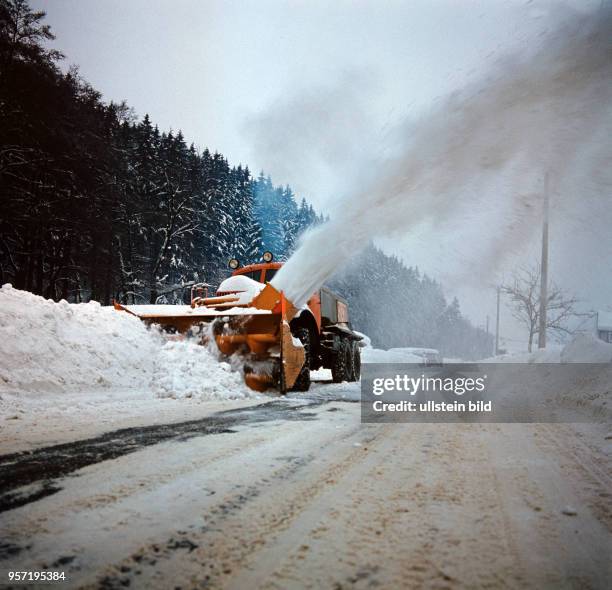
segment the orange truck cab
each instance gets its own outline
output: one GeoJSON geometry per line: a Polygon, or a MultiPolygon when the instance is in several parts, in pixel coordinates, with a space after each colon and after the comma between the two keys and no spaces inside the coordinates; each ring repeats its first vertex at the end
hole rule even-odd
{"type": "MultiPolygon", "coordinates": [[[[359,343],[363,336],[353,331],[349,319],[348,302],[324,286],[312,295],[305,306],[299,310],[290,323],[291,332],[304,346],[307,366],[312,370],[323,368],[331,369],[333,382],[360,380],[361,364],[359,343]]],[[[231,259],[229,265],[232,270],[232,276],[245,276],[263,284],[269,283],[284,263],[274,262],[272,254],[267,252],[263,256],[264,262],[240,266],[239,260],[231,259]]],[[[307,390],[310,384],[309,376],[304,375],[293,389],[307,390]]],[[[218,291],[216,296],[225,296],[233,293],[229,291],[218,291]]]]}

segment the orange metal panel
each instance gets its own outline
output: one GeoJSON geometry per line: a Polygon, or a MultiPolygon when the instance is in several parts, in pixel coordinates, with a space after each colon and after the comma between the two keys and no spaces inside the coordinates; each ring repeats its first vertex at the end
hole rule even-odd
{"type": "Polygon", "coordinates": [[[319,292],[317,292],[308,300],[307,304],[314,316],[317,326],[319,333],[321,329],[321,304],[319,292]]]}

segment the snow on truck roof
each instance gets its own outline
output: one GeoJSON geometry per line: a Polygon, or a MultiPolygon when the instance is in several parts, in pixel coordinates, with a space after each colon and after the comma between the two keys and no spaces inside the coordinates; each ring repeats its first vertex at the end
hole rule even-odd
{"type": "Polygon", "coordinates": [[[222,281],[217,290],[218,292],[237,291],[242,291],[251,293],[256,296],[265,286],[264,284],[254,280],[245,275],[233,275],[222,281]]]}

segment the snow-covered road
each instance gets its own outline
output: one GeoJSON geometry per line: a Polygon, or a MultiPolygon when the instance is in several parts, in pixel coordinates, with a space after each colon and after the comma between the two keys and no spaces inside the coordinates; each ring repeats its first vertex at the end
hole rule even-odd
{"type": "MultiPolygon", "coordinates": [[[[168,425],[142,419],[140,424],[116,422],[130,429],[73,437],[53,432],[27,453],[0,457],[0,477],[13,496],[5,496],[1,518],[0,567],[5,583],[7,569],[66,571],[67,587],[142,588],[401,588],[521,588],[606,588],[610,578],[611,479],[606,426],[555,424],[360,424],[357,385],[318,384],[308,395],[289,399],[240,400],[213,405],[183,405],[184,416],[175,408],[168,425]]],[[[75,432],[83,434],[87,429],[76,421],[75,432]]],[[[22,439],[23,449],[33,445],[22,439]]]]}

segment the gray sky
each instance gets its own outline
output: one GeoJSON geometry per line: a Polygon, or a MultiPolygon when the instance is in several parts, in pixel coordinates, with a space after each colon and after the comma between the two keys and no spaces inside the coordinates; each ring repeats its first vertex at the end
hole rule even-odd
{"type": "Polygon", "coordinates": [[[141,117],[147,111],[162,129],[179,128],[200,147],[209,146],[224,153],[233,162],[248,163],[254,169],[268,169],[277,182],[289,182],[321,207],[336,187],[296,163],[290,171],[257,150],[250,123],[285,101],[325,89],[348,77],[358,87],[361,112],[346,115],[376,134],[406,113],[409,108],[417,108],[457,86],[501,50],[520,43],[543,27],[537,25],[543,11],[524,2],[451,0],[399,2],[355,1],[280,1],[128,0],[34,0],[32,4],[47,11],[47,18],[58,38],[56,44],[66,55],[66,64],[78,63],[83,76],[110,100],[126,99],[141,117]]]}
{"type": "MultiPolygon", "coordinates": [[[[33,6],[47,11],[47,21],[57,36],[55,46],[66,54],[65,64],[78,64],[82,75],[109,100],[126,100],[140,117],[148,112],[161,129],[182,129],[187,141],[222,152],[232,164],[247,163],[255,174],[263,167],[277,183],[290,183],[299,196],[306,196],[318,209],[329,210],[370,150],[381,156],[394,151],[394,128],[407,116],[418,117],[439,97],[459,88],[483,71],[500,56],[537,43],[541,33],[547,31],[554,11],[565,4],[581,11],[593,10],[600,0],[518,1],[496,0],[330,1],[78,0],[30,0],[33,6]],[[320,124],[308,125],[294,116],[295,111],[308,111],[320,124]]],[[[486,314],[494,315],[494,292],[483,292],[482,280],[469,284],[452,282],[462,258],[453,245],[423,229],[420,236],[407,236],[405,241],[383,242],[386,249],[444,280],[447,293],[460,295],[462,306],[476,323],[483,324],[486,314]]],[[[612,304],[610,272],[605,279],[585,275],[574,281],[567,269],[558,269],[567,284],[594,307],[612,304]]],[[[551,250],[571,259],[566,244],[557,244],[551,250]]],[[[512,337],[520,337],[515,325],[506,322],[512,337]]],[[[599,265],[598,274],[605,273],[605,266],[599,265]]]]}

